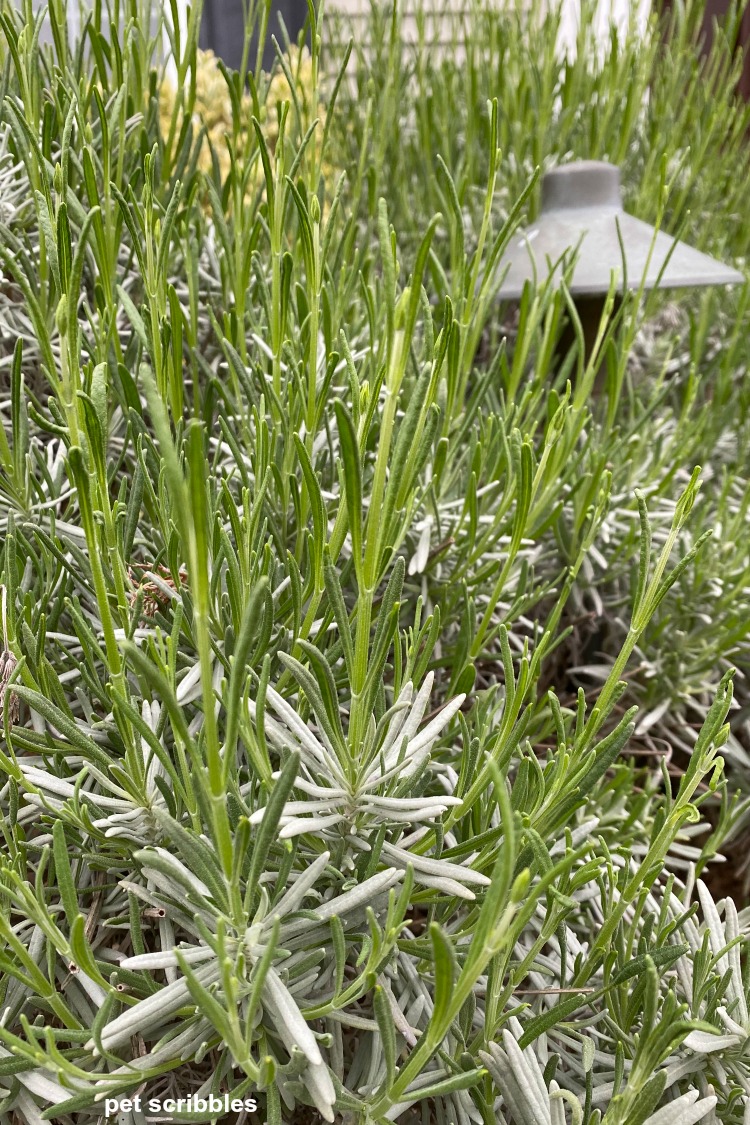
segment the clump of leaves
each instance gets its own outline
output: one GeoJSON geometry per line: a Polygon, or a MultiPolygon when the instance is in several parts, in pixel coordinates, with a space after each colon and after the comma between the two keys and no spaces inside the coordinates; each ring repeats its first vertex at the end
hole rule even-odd
{"type": "Polygon", "coordinates": [[[72,42],[63,0],[39,11],[0,0],[5,130],[0,151],[0,500],[2,612],[0,787],[4,852],[0,870],[0,1123],[101,1121],[104,1098],[257,1093],[268,1122],[674,1125],[748,1122],[746,912],[708,890],[712,865],[748,809],[726,786],[746,778],[747,434],[748,294],[686,300],[682,313],[627,301],[596,355],[560,354],[566,293],[530,287],[514,314],[495,304],[503,250],[516,224],[536,206],[539,168],[572,153],[621,161],[633,208],[675,230],[703,208],[701,244],[745,258],[750,228],[739,205],[747,111],[732,99],[731,25],[702,72],[694,60],[699,8],[674,7],[669,26],[614,39],[604,58],[594,49],[593,13],[585,8],[576,58],[559,59],[559,14],[473,12],[434,50],[421,11],[413,46],[401,34],[400,13],[373,11],[355,51],[310,9],[309,54],[286,43],[271,74],[261,71],[268,16],[250,20],[242,72],[210,71],[223,123],[217,134],[200,103],[199,3],[181,29],[174,4],[154,27],[149,4],[95,3],[72,42]],[[674,124],[674,75],[682,75],[685,136],[674,124]],[[591,395],[602,360],[607,386],[591,395]]]}

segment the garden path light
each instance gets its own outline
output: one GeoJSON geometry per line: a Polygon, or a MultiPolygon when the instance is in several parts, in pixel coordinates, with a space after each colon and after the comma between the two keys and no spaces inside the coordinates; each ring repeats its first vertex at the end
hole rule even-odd
{"type": "Polygon", "coordinates": [[[548,171],[541,180],[541,210],[534,224],[516,235],[511,241],[499,267],[505,274],[498,296],[502,300],[520,299],[526,281],[560,280],[574,255],[568,285],[583,326],[587,356],[593,346],[614,273],[616,291],[661,288],[678,288],[738,284],[745,280],[741,273],[638,219],[623,210],[618,166],[606,162],[579,161],[548,171]]]}

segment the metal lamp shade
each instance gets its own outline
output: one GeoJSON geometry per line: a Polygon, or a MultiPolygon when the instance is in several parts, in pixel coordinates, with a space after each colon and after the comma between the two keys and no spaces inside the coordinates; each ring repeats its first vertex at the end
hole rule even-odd
{"type": "Polygon", "coordinates": [[[542,197],[540,214],[534,225],[516,236],[510,243],[500,265],[500,272],[505,274],[499,294],[500,299],[518,299],[526,281],[544,282],[551,274],[561,279],[572,252],[575,258],[569,290],[575,296],[607,295],[613,271],[616,275],[618,291],[622,291],[624,251],[627,289],[638,289],[645,280],[645,289],[737,284],[745,281],[742,274],[626,213],[623,209],[618,168],[606,162],[582,161],[547,172],[542,179],[542,197]]]}

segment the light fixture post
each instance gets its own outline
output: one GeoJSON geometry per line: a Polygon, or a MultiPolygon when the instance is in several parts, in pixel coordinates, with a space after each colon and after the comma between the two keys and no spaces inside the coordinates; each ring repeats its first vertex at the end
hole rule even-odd
{"type": "MultiPolygon", "coordinates": [[[[614,276],[616,291],[696,287],[741,284],[745,279],[740,272],[624,212],[617,166],[599,161],[579,161],[551,170],[542,177],[540,214],[535,223],[512,239],[499,266],[504,275],[498,296],[502,300],[520,300],[526,282],[561,282],[568,267],[567,282],[583,331],[586,363],[591,355],[614,276]]],[[[569,317],[557,353],[563,357],[577,338],[569,317]]],[[[601,371],[596,380],[601,384],[601,371]]]]}

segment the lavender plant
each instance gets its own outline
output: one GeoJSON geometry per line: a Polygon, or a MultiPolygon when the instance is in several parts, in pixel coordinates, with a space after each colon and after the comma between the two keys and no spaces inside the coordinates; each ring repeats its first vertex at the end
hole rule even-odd
{"type": "Polygon", "coordinates": [[[695,50],[701,7],[675,5],[665,24],[614,38],[604,59],[594,50],[594,13],[585,4],[576,57],[559,58],[559,12],[445,14],[450,50],[430,44],[424,10],[411,44],[397,11],[371,10],[366,35],[347,47],[340,19],[310,7],[309,49],[276,35],[273,72],[261,70],[268,13],[251,11],[242,73],[198,53],[199,2],[182,30],[174,3],[155,15],[135,0],[96,0],[72,40],[63,0],[41,9],[0,0],[3,130],[0,146],[0,576],[1,596],[0,1125],[105,1121],[116,1103],[130,1125],[161,1116],[134,1103],[182,1099],[172,1121],[220,1121],[198,1098],[253,1095],[270,1125],[325,1122],[481,1125],[748,1125],[750,1109],[747,931],[741,879],[716,894],[713,874],[747,823],[747,388],[748,293],[625,305],[597,356],[559,355],[565,294],[540,285],[513,312],[495,301],[503,249],[518,222],[535,210],[539,170],[574,153],[621,162],[632,208],[744,264],[750,232],[741,210],[748,110],[733,98],[732,22],[701,70],[695,50]],[[604,394],[590,394],[601,358],[609,365],[604,394]]]}

